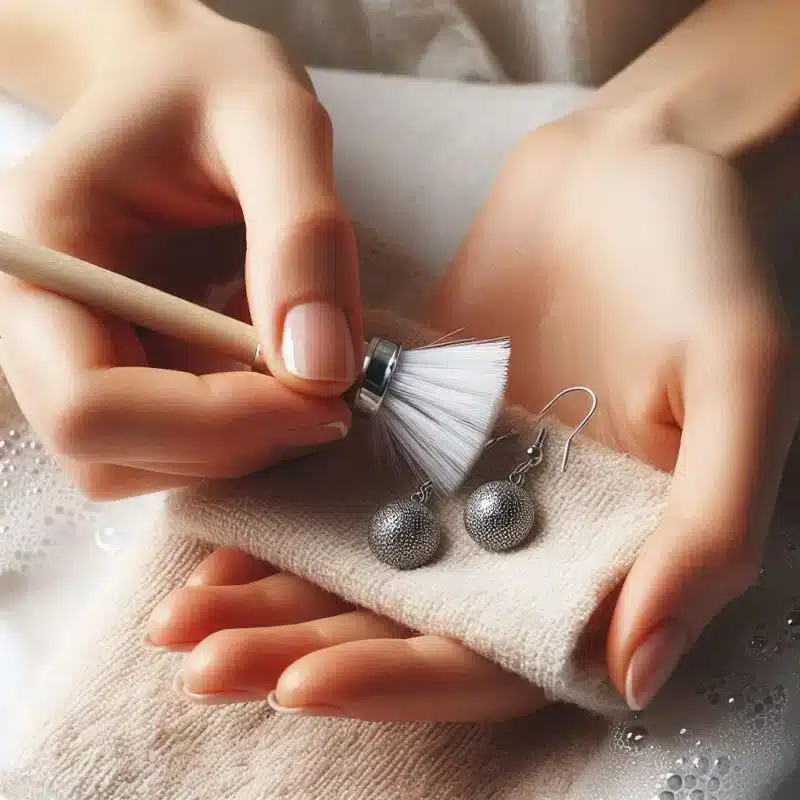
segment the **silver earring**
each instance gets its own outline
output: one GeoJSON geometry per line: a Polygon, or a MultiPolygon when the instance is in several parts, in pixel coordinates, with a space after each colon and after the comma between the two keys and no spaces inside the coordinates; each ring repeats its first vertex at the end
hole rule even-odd
{"type": "MultiPolygon", "coordinates": [[[[523,485],[528,472],[542,462],[544,453],[543,449],[547,434],[546,429],[540,426],[534,442],[526,451],[528,458],[517,466],[506,480],[498,480],[484,484],[474,491],[468,500],[464,510],[463,519],[465,529],[472,539],[484,549],[491,552],[504,552],[520,546],[529,536],[535,520],[534,504],[528,492],[524,490],[523,485]]],[[[592,401],[590,411],[566,440],[560,472],[565,471],[572,441],[591,419],[597,407],[597,397],[593,391],[585,387],[573,387],[562,391],[545,406],[537,417],[537,424],[564,395],[576,391],[582,391],[588,394],[592,401]]]]}
{"type": "MultiPolygon", "coordinates": [[[[380,508],[371,519],[367,538],[370,549],[377,560],[389,566],[402,570],[416,569],[431,562],[438,551],[441,543],[441,531],[438,521],[427,505],[433,493],[433,481],[425,481],[409,499],[394,501],[380,508]]],[[[489,449],[499,442],[517,435],[514,430],[489,440],[483,450],[489,449]]]]}
{"type": "Polygon", "coordinates": [[[368,544],[374,556],[380,562],[401,570],[410,570],[426,565],[434,558],[440,546],[441,540],[441,531],[437,519],[426,505],[434,491],[432,481],[427,481],[408,499],[392,502],[380,508],[371,519],[368,535],[368,544]]]}

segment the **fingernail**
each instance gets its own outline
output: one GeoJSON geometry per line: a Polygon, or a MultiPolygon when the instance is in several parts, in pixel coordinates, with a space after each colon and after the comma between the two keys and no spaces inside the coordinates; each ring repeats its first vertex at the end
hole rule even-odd
{"type": "Polygon", "coordinates": [[[150,650],[161,652],[172,652],[176,653],[183,652],[189,652],[195,647],[197,643],[178,643],[162,645],[158,645],[153,642],[148,634],[141,641],[142,646],[150,650]]]}
{"type": "Polygon", "coordinates": [[[631,710],[638,711],[644,709],[664,686],[688,648],[690,640],[688,632],[684,626],[675,620],[670,620],[665,622],[650,634],[638,648],[631,659],[626,676],[626,701],[631,710]]]}
{"type": "Polygon", "coordinates": [[[352,382],[355,377],[355,363],[354,348],[347,319],[342,311],[326,303],[313,302],[296,306],[289,311],[284,322],[282,353],[286,369],[299,378],[312,381],[341,381],[352,382]]]}
{"type": "Polygon", "coordinates": [[[324,425],[290,430],[286,435],[287,441],[275,450],[273,463],[279,463],[283,461],[292,460],[315,453],[321,448],[345,437],[349,431],[348,426],[341,422],[332,422],[324,425]]]}
{"type": "Polygon", "coordinates": [[[334,421],[322,426],[326,429],[332,431],[337,438],[343,438],[347,436],[349,429],[345,423],[340,421],[334,421]]]}
{"type": "Polygon", "coordinates": [[[197,693],[189,691],[183,683],[182,677],[178,674],[174,679],[173,688],[193,703],[199,705],[224,705],[254,702],[264,702],[267,698],[267,694],[251,691],[212,692],[206,693],[197,693]]]}
{"type": "Polygon", "coordinates": [[[313,447],[329,443],[345,437],[350,430],[344,422],[335,421],[319,425],[302,427],[290,429],[286,434],[286,446],[293,448],[302,448],[313,447]]]}
{"type": "Polygon", "coordinates": [[[275,691],[271,691],[267,696],[267,701],[272,710],[279,714],[289,716],[326,716],[331,717],[344,716],[341,710],[336,708],[323,706],[289,707],[283,705],[278,702],[275,691]]]}

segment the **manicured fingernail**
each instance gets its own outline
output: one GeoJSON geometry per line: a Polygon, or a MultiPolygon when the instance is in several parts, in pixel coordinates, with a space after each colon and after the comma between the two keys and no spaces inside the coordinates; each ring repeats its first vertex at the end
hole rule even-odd
{"type": "Polygon", "coordinates": [[[317,716],[338,717],[345,716],[340,709],[323,706],[292,707],[284,706],[278,702],[275,691],[268,693],[267,700],[268,704],[276,713],[289,716],[317,716]]]}
{"type": "Polygon", "coordinates": [[[349,433],[349,428],[344,422],[334,421],[325,424],[295,428],[287,431],[285,435],[286,439],[285,446],[293,448],[306,448],[318,446],[333,442],[345,437],[349,433]]]}
{"type": "Polygon", "coordinates": [[[321,448],[345,437],[350,430],[343,422],[333,422],[324,425],[290,430],[285,435],[287,441],[276,449],[273,463],[279,463],[283,461],[296,459],[316,452],[321,448]]]}
{"type": "Polygon", "coordinates": [[[141,642],[142,646],[153,651],[178,653],[183,652],[190,652],[196,645],[196,643],[172,643],[164,645],[155,644],[151,639],[149,635],[145,635],[141,642]]]}
{"type": "Polygon", "coordinates": [[[253,702],[265,702],[268,694],[250,691],[241,691],[198,693],[188,691],[183,682],[182,678],[179,673],[174,679],[173,688],[193,703],[199,705],[226,705],[253,702]]]}
{"type": "Polygon", "coordinates": [[[334,421],[322,426],[326,429],[334,433],[335,437],[342,438],[346,437],[349,431],[348,426],[344,422],[338,421],[334,421]]]}
{"type": "Polygon", "coordinates": [[[626,701],[631,710],[638,711],[644,709],[664,686],[689,646],[690,638],[685,626],[673,619],[663,623],[650,634],[636,650],[630,662],[626,676],[626,701]]]}
{"type": "Polygon", "coordinates": [[[301,379],[313,381],[333,381],[352,382],[355,377],[355,363],[354,348],[348,322],[342,311],[326,303],[313,302],[296,306],[289,311],[284,322],[282,353],[286,369],[301,379]]]}

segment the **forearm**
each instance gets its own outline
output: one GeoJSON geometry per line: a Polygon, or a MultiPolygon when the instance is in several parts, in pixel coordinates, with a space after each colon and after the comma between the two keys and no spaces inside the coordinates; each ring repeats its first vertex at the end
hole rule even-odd
{"type": "Polygon", "coordinates": [[[84,7],[84,2],[66,3],[50,0],[0,0],[0,87],[23,100],[51,112],[60,104],[60,98],[72,95],[85,78],[89,61],[84,41],[85,33],[77,23],[78,6],[84,7]]]}
{"type": "Polygon", "coordinates": [[[702,7],[626,69],[599,90],[593,102],[602,106],[651,107],[662,119],[674,137],[685,143],[732,160],[762,147],[793,127],[800,112],[800,2],[796,0],[709,0],[702,7]]]}
{"type": "Polygon", "coordinates": [[[193,0],[0,0],[0,89],[50,114],[59,115],[69,108],[86,88],[100,69],[104,60],[119,52],[121,47],[133,45],[139,36],[170,24],[181,16],[202,13],[205,8],[193,0]]]}

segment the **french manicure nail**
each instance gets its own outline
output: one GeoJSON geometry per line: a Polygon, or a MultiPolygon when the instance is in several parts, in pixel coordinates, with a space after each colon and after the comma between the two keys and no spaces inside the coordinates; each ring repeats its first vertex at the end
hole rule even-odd
{"type": "Polygon", "coordinates": [[[178,673],[173,683],[174,688],[193,703],[199,705],[225,705],[252,702],[264,702],[267,698],[267,694],[262,692],[244,691],[197,693],[189,691],[183,683],[182,677],[178,673]]]}
{"type": "Polygon", "coordinates": [[[147,649],[159,652],[171,652],[175,653],[186,652],[190,652],[196,645],[196,643],[177,643],[165,645],[158,645],[153,642],[148,634],[141,641],[142,646],[147,649]]]}
{"type": "Polygon", "coordinates": [[[332,707],[321,706],[293,707],[284,706],[278,702],[275,691],[271,691],[266,698],[269,705],[276,713],[287,716],[326,716],[331,717],[340,716],[344,716],[340,710],[332,707]]]}
{"type": "Polygon", "coordinates": [[[323,427],[333,432],[337,438],[343,438],[347,436],[349,429],[345,423],[340,421],[335,421],[325,424],[323,427]]]}
{"type": "Polygon", "coordinates": [[[339,420],[319,425],[306,426],[290,429],[286,434],[286,446],[295,448],[314,447],[333,442],[345,437],[349,431],[348,426],[339,420]]]}
{"type": "Polygon", "coordinates": [[[655,629],[639,646],[631,659],[626,676],[626,701],[631,710],[639,711],[645,708],[662,688],[670,677],[689,646],[690,638],[685,626],[674,620],[668,620],[655,629]]]}
{"type": "Polygon", "coordinates": [[[313,381],[345,381],[349,383],[355,378],[355,361],[354,348],[347,319],[342,310],[323,302],[312,302],[296,306],[289,311],[284,322],[282,346],[282,356],[287,370],[301,379],[313,381]]]}
{"type": "Polygon", "coordinates": [[[349,431],[347,425],[339,421],[320,425],[293,429],[285,433],[285,442],[277,446],[275,453],[276,462],[294,459],[317,452],[321,448],[345,437],[349,431]]]}

